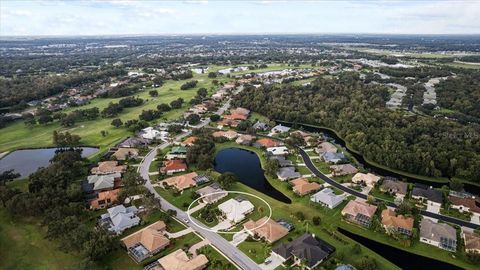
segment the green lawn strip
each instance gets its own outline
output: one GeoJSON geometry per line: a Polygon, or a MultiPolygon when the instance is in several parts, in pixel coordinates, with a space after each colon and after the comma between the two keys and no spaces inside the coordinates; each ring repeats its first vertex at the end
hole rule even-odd
{"type": "Polygon", "coordinates": [[[336,176],[332,177],[332,179],[338,182],[343,183],[347,183],[351,182],[352,178],[352,175],[344,175],[340,176],[336,176]]]}
{"type": "Polygon", "coordinates": [[[251,112],[249,119],[252,123],[257,123],[255,122],[260,121],[266,123],[270,122],[270,121],[266,116],[262,115],[259,113],[255,112],[251,112]]]}
{"type": "Polygon", "coordinates": [[[254,261],[259,264],[264,262],[266,258],[268,258],[270,254],[272,246],[266,242],[262,241],[257,241],[253,240],[248,242],[249,238],[247,240],[241,243],[237,246],[240,250],[248,256],[254,261]]]}
{"type": "Polygon", "coordinates": [[[163,198],[171,203],[175,206],[183,210],[187,210],[188,206],[193,202],[193,195],[194,193],[198,188],[199,187],[187,189],[185,190],[180,194],[175,193],[173,188],[169,188],[165,189],[162,187],[155,187],[155,189],[163,198]]]}
{"type": "Polygon", "coordinates": [[[16,218],[10,217],[4,208],[0,207],[0,245],[1,249],[0,264],[0,269],[67,269],[72,268],[82,260],[78,254],[62,252],[62,249],[57,245],[55,241],[51,241],[45,238],[46,234],[45,228],[41,227],[39,220],[32,218],[16,218]]]}
{"type": "Polygon", "coordinates": [[[305,166],[296,166],[297,171],[301,174],[304,175],[312,174],[312,172],[305,166]]]}
{"type": "Polygon", "coordinates": [[[445,209],[443,208],[439,210],[442,215],[445,215],[457,218],[462,220],[469,221],[471,220],[471,216],[472,214],[468,212],[463,212],[463,213],[456,209],[451,208],[449,209],[445,209]]]}
{"type": "Polygon", "coordinates": [[[378,187],[374,187],[370,192],[370,195],[375,196],[373,197],[379,198],[383,200],[393,202],[395,201],[395,197],[386,193],[381,192],[378,187]]]}
{"type": "Polygon", "coordinates": [[[23,192],[27,192],[28,190],[28,178],[23,178],[25,179],[20,179],[11,181],[7,183],[7,187],[8,186],[11,188],[17,189],[23,192]]]}
{"type": "Polygon", "coordinates": [[[329,174],[331,173],[330,168],[330,164],[327,163],[319,160],[320,159],[314,159],[312,160],[316,168],[320,171],[325,174],[329,174]]]}
{"type": "Polygon", "coordinates": [[[149,168],[149,172],[159,172],[159,163],[162,161],[158,160],[154,160],[150,165],[149,168]]]}
{"type": "Polygon", "coordinates": [[[209,262],[209,263],[205,269],[208,270],[229,270],[234,268],[234,267],[227,259],[211,246],[209,245],[198,249],[196,253],[203,254],[208,258],[209,262]]]}

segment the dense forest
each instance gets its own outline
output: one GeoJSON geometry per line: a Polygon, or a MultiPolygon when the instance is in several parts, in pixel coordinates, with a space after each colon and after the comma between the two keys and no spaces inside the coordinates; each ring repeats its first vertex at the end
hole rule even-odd
{"type": "Polygon", "coordinates": [[[480,127],[473,124],[467,126],[441,118],[424,117],[416,115],[406,115],[402,112],[389,111],[385,107],[385,102],[389,97],[388,91],[385,87],[378,85],[368,85],[347,74],[335,79],[318,78],[311,85],[305,86],[284,85],[280,86],[266,86],[258,88],[250,87],[236,96],[234,101],[234,105],[248,108],[254,111],[261,112],[272,119],[306,123],[328,127],[334,129],[356,150],[362,153],[366,158],[392,168],[422,175],[441,177],[458,177],[474,182],[480,182],[480,127]]]}
{"type": "Polygon", "coordinates": [[[445,108],[458,111],[472,117],[480,118],[480,71],[463,71],[462,74],[458,74],[457,76],[450,78],[438,84],[436,88],[439,103],[438,104],[441,108],[445,108]]]}

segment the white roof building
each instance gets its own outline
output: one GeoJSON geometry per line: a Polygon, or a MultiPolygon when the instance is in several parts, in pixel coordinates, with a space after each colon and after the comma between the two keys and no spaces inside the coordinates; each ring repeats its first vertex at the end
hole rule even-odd
{"type": "Polygon", "coordinates": [[[281,125],[282,124],[278,125],[272,128],[271,132],[274,133],[285,133],[289,131],[290,129],[289,127],[283,126],[281,125]]]}
{"type": "Polygon", "coordinates": [[[266,148],[266,150],[269,155],[280,156],[284,156],[289,154],[289,151],[287,147],[283,146],[278,146],[280,147],[272,147],[266,148]]]}
{"type": "Polygon", "coordinates": [[[254,210],[254,206],[250,201],[246,200],[241,200],[231,199],[223,203],[218,206],[219,210],[225,215],[226,219],[234,223],[238,223],[244,219],[246,215],[254,210]]]}
{"type": "Polygon", "coordinates": [[[141,219],[135,215],[139,211],[135,206],[131,206],[126,209],[123,205],[119,205],[114,207],[107,209],[107,213],[101,215],[101,222],[109,224],[108,230],[119,234],[125,230],[131,227],[138,225],[141,219]]]}
{"type": "Polygon", "coordinates": [[[335,208],[337,206],[342,203],[344,199],[344,195],[336,195],[333,190],[329,188],[325,188],[311,196],[311,201],[322,204],[326,206],[331,209],[335,208]]]}
{"type": "Polygon", "coordinates": [[[156,139],[157,135],[161,134],[160,133],[160,131],[156,130],[152,127],[149,127],[142,129],[142,134],[141,136],[146,139],[150,139],[151,140],[156,139]]]}

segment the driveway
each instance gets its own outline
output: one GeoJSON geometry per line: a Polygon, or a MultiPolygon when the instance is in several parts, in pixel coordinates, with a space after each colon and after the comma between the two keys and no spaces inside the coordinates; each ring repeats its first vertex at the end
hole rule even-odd
{"type": "Polygon", "coordinates": [[[224,220],[222,221],[213,227],[211,229],[215,231],[226,230],[227,230],[232,227],[232,225],[229,220],[224,220]]]}
{"type": "Polygon", "coordinates": [[[281,259],[278,256],[274,255],[270,255],[265,261],[264,263],[258,265],[263,270],[273,270],[280,266],[282,263],[281,259]],[[266,262],[269,262],[267,265],[266,262]]]}
{"type": "Polygon", "coordinates": [[[233,240],[229,242],[235,246],[237,246],[248,238],[249,234],[244,230],[241,231],[233,235],[233,240]]]}

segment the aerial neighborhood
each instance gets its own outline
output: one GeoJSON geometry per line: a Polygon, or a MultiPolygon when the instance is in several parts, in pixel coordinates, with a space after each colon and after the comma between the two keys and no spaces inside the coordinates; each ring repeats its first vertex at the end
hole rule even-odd
{"type": "MultiPolygon", "coordinates": [[[[51,252],[62,260],[73,260],[62,269],[219,270],[228,269],[269,270],[294,269],[370,270],[411,269],[406,260],[424,270],[433,265],[439,269],[480,269],[480,199],[476,168],[478,118],[458,112],[470,102],[451,97],[450,88],[461,89],[480,85],[473,79],[465,79],[460,71],[462,53],[451,64],[446,53],[441,55],[444,62],[433,64],[428,44],[421,43],[420,56],[409,53],[406,43],[372,39],[359,40],[343,37],[351,41],[341,46],[331,41],[306,43],[297,37],[253,37],[233,39],[213,35],[202,37],[169,37],[155,43],[156,38],[98,40],[89,37],[78,48],[68,42],[50,46],[34,43],[31,56],[46,55],[56,50],[74,55],[94,51],[104,57],[97,61],[82,58],[68,66],[74,76],[50,70],[48,84],[62,83],[65,92],[51,87],[20,105],[10,102],[1,117],[0,162],[19,151],[28,165],[38,149],[47,158],[30,172],[25,165],[3,172],[0,188],[1,215],[0,229],[12,243],[34,227],[41,235],[31,236],[31,249],[38,239],[65,250],[51,252]],[[442,149],[436,155],[429,152],[433,145],[442,149]],[[387,49],[404,56],[385,55],[387,49]],[[85,260],[70,258],[77,253],[85,260]],[[457,78],[461,87],[451,86],[457,78]],[[460,147],[462,139],[469,147],[460,147]],[[371,42],[380,42],[372,49],[371,42]],[[455,102],[455,109],[446,106],[455,102]]],[[[0,54],[13,58],[23,51],[4,48],[0,54]]],[[[18,267],[32,269],[21,252],[18,267]]],[[[17,68],[11,80],[21,78],[27,70],[17,68]]],[[[7,264],[0,263],[0,268],[8,270],[13,263],[7,264]]],[[[16,66],[9,62],[1,72],[16,66]]],[[[21,49],[23,43],[10,41],[21,49]]]]}

